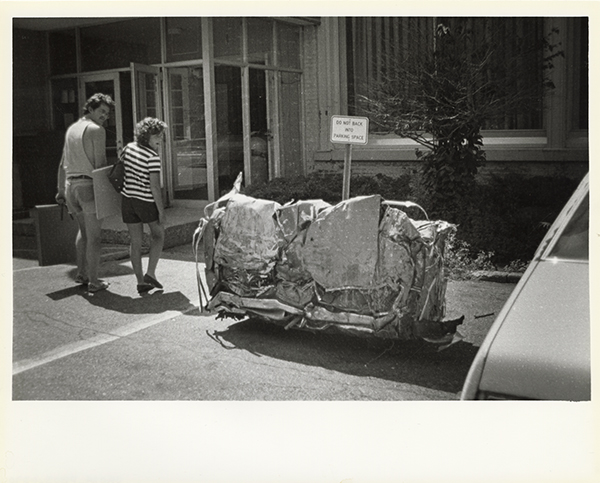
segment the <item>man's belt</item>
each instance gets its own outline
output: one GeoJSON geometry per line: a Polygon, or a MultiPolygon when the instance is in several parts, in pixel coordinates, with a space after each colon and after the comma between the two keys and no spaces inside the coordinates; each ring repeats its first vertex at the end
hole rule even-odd
{"type": "Polygon", "coordinates": [[[93,179],[89,176],[85,175],[78,175],[74,176],[68,176],[67,178],[68,180],[83,179],[87,179],[91,180],[93,179]]]}

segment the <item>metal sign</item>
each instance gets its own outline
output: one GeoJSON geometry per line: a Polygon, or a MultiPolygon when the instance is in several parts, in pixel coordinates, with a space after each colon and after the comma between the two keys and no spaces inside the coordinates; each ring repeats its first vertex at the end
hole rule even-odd
{"type": "Polygon", "coordinates": [[[335,143],[354,144],[368,144],[368,135],[369,119],[365,117],[347,116],[331,116],[331,142],[335,143]]]}

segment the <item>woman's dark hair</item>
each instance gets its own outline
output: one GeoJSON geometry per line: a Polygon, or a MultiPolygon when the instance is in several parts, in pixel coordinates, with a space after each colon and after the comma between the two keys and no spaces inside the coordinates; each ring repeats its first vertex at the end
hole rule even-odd
{"type": "Polygon", "coordinates": [[[89,98],[86,102],[84,108],[84,113],[90,112],[98,108],[101,104],[105,104],[110,108],[115,104],[111,97],[108,95],[100,93],[96,93],[89,98]]]}
{"type": "Polygon", "coordinates": [[[160,134],[167,128],[167,124],[161,120],[154,118],[148,117],[137,123],[135,129],[134,134],[134,138],[137,143],[147,147],[149,146],[149,141],[151,136],[156,134],[160,134]]]}

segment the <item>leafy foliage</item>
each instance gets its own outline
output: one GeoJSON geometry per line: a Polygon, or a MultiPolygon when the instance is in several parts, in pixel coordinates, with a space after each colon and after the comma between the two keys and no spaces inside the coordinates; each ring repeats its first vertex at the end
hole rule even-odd
{"type": "MultiPolygon", "coordinates": [[[[317,171],[307,176],[291,178],[276,178],[267,183],[247,187],[245,192],[250,196],[272,200],[282,204],[295,200],[322,199],[334,205],[342,200],[342,186],[343,178],[341,174],[333,174],[317,171]]],[[[411,193],[410,180],[409,176],[395,178],[378,174],[374,176],[353,176],[351,181],[350,192],[351,197],[369,194],[379,194],[386,199],[409,199],[411,193]]]]}
{"type": "Polygon", "coordinates": [[[448,238],[445,255],[446,269],[452,279],[467,279],[473,271],[480,270],[495,270],[496,268],[492,261],[494,253],[481,250],[474,254],[471,246],[466,242],[457,238],[456,234],[452,233],[448,238]]]}

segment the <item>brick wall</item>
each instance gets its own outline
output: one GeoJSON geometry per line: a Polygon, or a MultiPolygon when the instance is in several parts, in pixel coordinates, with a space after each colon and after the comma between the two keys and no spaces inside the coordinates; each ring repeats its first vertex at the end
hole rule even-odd
{"type": "MultiPolygon", "coordinates": [[[[505,176],[509,174],[517,174],[527,177],[541,176],[564,177],[580,180],[589,170],[589,164],[585,162],[574,162],[570,161],[560,162],[549,162],[503,161],[498,162],[488,161],[479,170],[478,177],[483,180],[492,176],[505,176]]],[[[389,162],[379,161],[358,161],[352,160],[352,175],[372,175],[381,174],[392,177],[399,177],[405,175],[413,175],[417,173],[420,163],[411,161],[393,161],[389,162]]],[[[315,170],[336,173],[343,173],[343,161],[330,160],[332,161],[315,161],[315,170]]]]}

